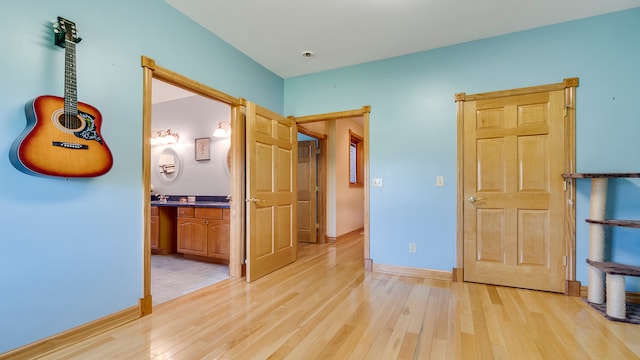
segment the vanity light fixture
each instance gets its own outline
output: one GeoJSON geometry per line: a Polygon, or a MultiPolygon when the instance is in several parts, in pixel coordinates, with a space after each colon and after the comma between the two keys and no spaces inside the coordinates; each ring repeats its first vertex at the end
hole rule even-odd
{"type": "Polygon", "coordinates": [[[229,137],[231,133],[231,126],[230,122],[224,121],[223,121],[219,123],[216,129],[214,130],[213,135],[215,137],[229,137]]]}
{"type": "Polygon", "coordinates": [[[152,136],[150,141],[152,146],[153,145],[176,144],[179,140],[179,135],[176,133],[171,131],[171,129],[166,130],[159,130],[152,133],[152,136]]]}

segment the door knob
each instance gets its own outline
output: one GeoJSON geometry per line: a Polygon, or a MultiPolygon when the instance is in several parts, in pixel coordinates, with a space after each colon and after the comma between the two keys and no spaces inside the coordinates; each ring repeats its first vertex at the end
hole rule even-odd
{"type": "Polygon", "coordinates": [[[254,204],[258,202],[262,202],[264,201],[256,198],[248,198],[250,199],[245,199],[245,202],[250,203],[254,203],[254,204]]]}
{"type": "Polygon", "coordinates": [[[484,200],[483,198],[479,198],[472,196],[471,196],[466,200],[469,202],[473,204],[475,204],[477,201],[484,200]]]}

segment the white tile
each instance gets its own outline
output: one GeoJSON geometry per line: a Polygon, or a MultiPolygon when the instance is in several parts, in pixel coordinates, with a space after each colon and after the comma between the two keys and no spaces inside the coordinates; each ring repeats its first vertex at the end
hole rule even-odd
{"type": "Polygon", "coordinates": [[[170,255],[151,255],[151,289],[153,300],[153,305],[157,305],[183,295],[213,284],[229,277],[228,272],[228,266],[184,259],[178,254],[170,255]]]}

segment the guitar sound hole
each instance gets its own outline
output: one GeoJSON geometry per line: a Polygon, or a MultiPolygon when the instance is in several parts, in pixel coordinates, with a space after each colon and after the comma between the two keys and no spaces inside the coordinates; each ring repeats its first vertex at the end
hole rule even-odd
{"type": "Polygon", "coordinates": [[[77,116],[65,114],[63,114],[58,117],[58,121],[61,126],[65,128],[73,131],[77,131],[82,129],[84,125],[84,122],[77,116]]]}

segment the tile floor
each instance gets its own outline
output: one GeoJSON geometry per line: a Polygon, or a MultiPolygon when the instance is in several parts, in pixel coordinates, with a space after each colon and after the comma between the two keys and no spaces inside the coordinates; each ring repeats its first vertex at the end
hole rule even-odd
{"type": "Polygon", "coordinates": [[[179,254],[174,254],[170,255],[151,255],[151,290],[154,306],[207,286],[229,277],[228,266],[209,263],[185,259],[179,254]]]}

